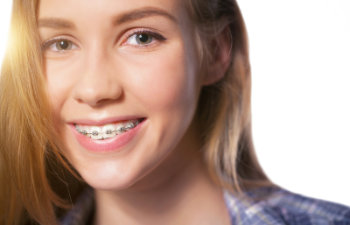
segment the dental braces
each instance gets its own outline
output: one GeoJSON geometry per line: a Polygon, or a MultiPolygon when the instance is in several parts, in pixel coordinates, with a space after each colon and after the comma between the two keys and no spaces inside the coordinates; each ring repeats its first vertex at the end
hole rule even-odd
{"type": "Polygon", "coordinates": [[[139,123],[137,120],[136,122],[127,124],[125,127],[120,127],[114,130],[106,130],[105,132],[101,132],[101,133],[95,130],[91,132],[87,132],[86,130],[78,130],[78,132],[84,135],[89,135],[96,136],[100,135],[105,134],[109,135],[114,133],[115,134],[121,133],[131,129],[137,126],[139,123]]]}

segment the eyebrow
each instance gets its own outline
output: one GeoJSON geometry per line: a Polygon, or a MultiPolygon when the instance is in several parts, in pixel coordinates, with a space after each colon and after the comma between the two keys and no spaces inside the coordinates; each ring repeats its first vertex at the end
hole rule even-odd
{"type": "Polygon", "coordinates": [[[167,12],[163,10],[157,8],[147,7],[148,8],[144,8],[124,13],[115,17],[113,21],[113,25],[118,25],[124,23],[129,22],[147,17],[156,16],[162,16],[167,18],[171,20],[176,23],[177,23],[177,19],[174,16],[167,12]]]}
{"type": "Polygon", "coordinates": [[[45,27],[57,29],[74,29],[75,27],[74,23],[73,23],[68,20],[57,18],[43,18],[38,20],[38,26],[41,27],[45,27]]]}
{"type": "MultiPolygon", "coordinates": [[[[176,23],[177,23],[177,19],[174,16],[167,12],[161,9],[148,7],[149,8],[144,8],[130,11],[116,16],[112,19],[112,25],[115,26],[125,23],[130,22],[141,19],[146,17],[157,16],[162,16],[167,18],[176,23]]],[[[56,29],[75,29],[75,24],[70,21],[65,19],[57,18],[42,18],[38,20],[38,26],[40,27],[44,27],[56,29]]]]}

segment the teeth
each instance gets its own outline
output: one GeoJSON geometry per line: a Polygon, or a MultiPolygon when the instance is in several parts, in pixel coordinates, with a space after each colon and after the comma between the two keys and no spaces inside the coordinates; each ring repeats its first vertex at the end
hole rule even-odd
{"type": "Polygon", "coordinates": [[[114,126],[109,124],[110,125],[103,126],[101,133],[102,133],[104,139],[110,138],[115,136],[114,132],[115,128],[114,126]]]}
{"type": "Polygon", "coordinates": [[[90,130],[90,132],[87,132],[91,134],[86,135],[93,139],[96,140],[102,139],[102,129],[99,127],[91,127],[90,130]]]}
{"type": "Polygon", "coordinates": [[[111,138],[123,133],[135,127],[139,124],[139,120],[133,120],[127,122],[115,124],[109,124],[102,126],[91,126],[75,125],[76,130],[80,133],[84,135],[89,137],[94,140],[101,140],[111,138]]]}
{"type": "Polygon", "coordinates": [[[127,129],[131,129],[135,127],[134,123],[132,122],[128,122],[127,124],[126,122],[125,128],[127,129]]]}
{"type": "Polygon", "coordinates": [[[116,134],[120,134],[123,133],[125,128],[124,127],[122,124],[118,124],[115,128],[115,132],[116,134]]]}

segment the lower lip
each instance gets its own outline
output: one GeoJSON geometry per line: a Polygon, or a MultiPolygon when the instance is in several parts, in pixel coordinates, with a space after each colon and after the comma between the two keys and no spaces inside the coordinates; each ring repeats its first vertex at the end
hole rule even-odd
{"type": "Polygon", "coordinates": [[[143,121],[136,126],[136,127],[121,134],[115,136],[115,137],[103,140],[94,140],[80,133],[76,130],[74,125],[70,126],[77,140],[81,146],[90,151],[95,152],[104,152],[119,151],[121,150],[123,146],[127,145],[136,135],[142,126],[145,121],[144,119],[143,121]]]}

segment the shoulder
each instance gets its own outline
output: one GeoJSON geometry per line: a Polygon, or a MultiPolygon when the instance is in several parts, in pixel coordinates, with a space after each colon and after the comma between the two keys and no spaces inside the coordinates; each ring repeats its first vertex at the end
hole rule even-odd
{"type": "Polygon", "coordinates": [[[62,225],[84,225],[91,224],[94,208],[94,193],[92,189],[88,188],[87,187],[80,195],[72,208],[61,218],[60,217],[59,224],[62,225]]]}
{"type": "Polygon", "coordinates": [[[300,225],[331,225],[350,225],[350,208],[342,205],[299,195],[277,187],[271,187],[269,188],[261,188],[246,192],[240,195],[234,195],[225,190],[225,199],[233,224],[239,224],[243,225],[247,224],[269,224],[273,225],[277,224],[300,225]]]}

